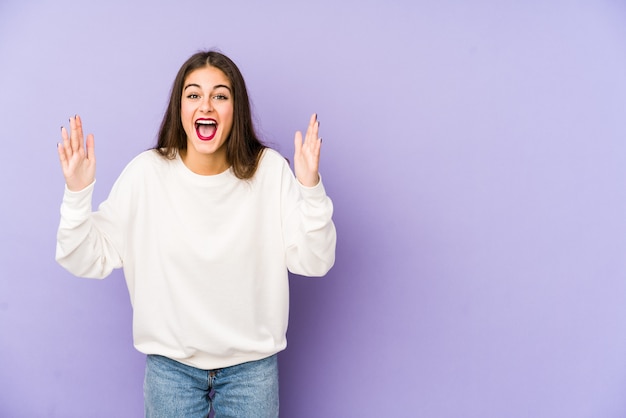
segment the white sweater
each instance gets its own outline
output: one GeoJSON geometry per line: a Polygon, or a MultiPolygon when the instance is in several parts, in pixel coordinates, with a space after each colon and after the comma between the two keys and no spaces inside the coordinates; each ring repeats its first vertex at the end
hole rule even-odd
{"type": "Polygon", "coordinates": [[[333,208],[321,182],[316,187],[304,187],[295,178],[284,158],[269,148],[263,154],[257,172],[251,180],[239,180],[230,170],[214,176],[201,176],[190,171],[179,157],[169,161],[152,150],[138,155],[124,170],[116,182],[107,200],[93,213],[91,207],[93,184],[78,193],[65,190],[57,239],[56,260],[77,277],[104,278],[115,268],[123,267],[133,309],[133,330],[135,347],[145,354],[158,354],[201,369],[216,369],[267,357],[285,348],[289,301],[287,270],[299,275],[322,276],[334,265],[336,233],[331,217],[333,208]]]}

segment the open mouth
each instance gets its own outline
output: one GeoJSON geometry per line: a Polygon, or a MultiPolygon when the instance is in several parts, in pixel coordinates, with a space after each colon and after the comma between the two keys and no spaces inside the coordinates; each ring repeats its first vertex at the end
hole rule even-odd
{"type": "Polygon", "coordinates": [[[195,123],[196,132],[199,139],[204,141],[208,141],[212,139],[215,135],[217,130],[217,122],[213,119],[198,119],[195,123]]]}

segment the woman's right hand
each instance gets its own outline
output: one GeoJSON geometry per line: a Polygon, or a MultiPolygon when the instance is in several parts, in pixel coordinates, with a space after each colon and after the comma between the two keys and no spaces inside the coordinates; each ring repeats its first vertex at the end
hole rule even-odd
{"type": "Polygon", "coordinates": [[[62,142],[57,144],[57,148],[63,173],[68,189],[72,191],[79,191],[90,185],[95,179],[96,161],[95,157],[94,136],[89,134],[84,145],[82,123],[80,118],[77,114],[74,118],[70,118],[70,133],[63,127],[61,128],[62,142]]]}

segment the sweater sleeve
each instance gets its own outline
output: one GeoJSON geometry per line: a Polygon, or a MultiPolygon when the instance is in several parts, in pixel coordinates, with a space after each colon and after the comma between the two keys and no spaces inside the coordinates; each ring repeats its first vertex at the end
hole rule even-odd
{"type": "Polygon", "coordinates": [[[299,183],[286,163],[283,172],[283,212],[286,216],[284,223],[284,238],[287,268],[293,273],[312,277],[323,276],[334,266],[336,242],[336,229],[332,220],[333,206],[331,199],[327,196],[320,176],[320,181],[315,187],[307,187],[299,183]]]}
{"type": "Polygon", "coordinates": [[[116,182],[107,200],[100,205],[97,211],[92,211],[92,198],[95,182],[81,191],[73,192],[66,188],[60,210],[61,218],[57,234],[56,255],[56,261],[69,272],[80,277],[102,279],[109,275],[113,269],[122,267],[123,263],[125,216],[120,215],[127,212],[130,199],[129,195],[130,191],[129,187],[123,184],[123,173],[116,182]]]}

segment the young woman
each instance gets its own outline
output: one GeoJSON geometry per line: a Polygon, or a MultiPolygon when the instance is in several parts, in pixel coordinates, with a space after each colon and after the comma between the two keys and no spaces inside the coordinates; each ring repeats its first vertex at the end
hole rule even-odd
{"type": "Polygon", "coordinates": [[[56,259],[65,269],[80,277],[105,278],[114,268],[123,268],[133,307],[134,347],[147,355],[144,389],[146,417],[207,417],[212,407],[216,417],[278,417],[278,374],[276,354],[285,348],[288,313],[288,271],[305,276],[324,276],[334,264],[336,237],[332,216],[333,208],[318,175],[321,141],[317,116],[312,116],[304,136],[298,131],[295,136],[294,177],[285,158],[262,144],[254,131],[245,83],[236,65],[220,52],[208,51],[192,55],[179,70],[172,88],[169,105],[160,128],[156,147],[137,156],[123,171],[105,201],[92,213],[91,202],[95,179],[94,137],[90,134],[84,139],[81,117],[70,118],[70,130],[62,129],[58,152],[66,184],[57,239],[56,259]]]}

